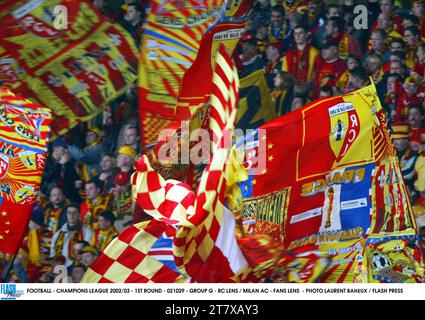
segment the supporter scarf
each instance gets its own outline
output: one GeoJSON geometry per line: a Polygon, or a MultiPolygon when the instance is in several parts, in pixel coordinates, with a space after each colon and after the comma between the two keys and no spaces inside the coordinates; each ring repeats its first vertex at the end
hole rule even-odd
{"type": "MultiPolygon", "coordinates": [[[[68,247],[68,254],[69,258],[73,260],[75,256],[72,249],[74,244],[78,242],[83,240],[83,236],[82,227],[78,225],[77,230],[73,231],[67,231],[69,232],[73,232],[73,234],[70,240],[68,247]]],[[[59,236],[55,245],[55,256],[59,256],[62,255],[62,251],[65,239],[67,232],[60,231],[60,232],[59,236]]]]}

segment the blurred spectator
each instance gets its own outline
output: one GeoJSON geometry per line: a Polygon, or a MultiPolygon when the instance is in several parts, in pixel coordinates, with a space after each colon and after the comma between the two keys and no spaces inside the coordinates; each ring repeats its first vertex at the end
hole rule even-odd
{"type": "Polygon", "coordinates": [[[316,47],[319,47],[321,43],[325,40],[328,35],[326,31],[327,25],[326,21],[334,17],[341,18],[341,14],[340,9],[338,5],[331,4],[327,6],[327,8],[325,16],[325,20],[323,19],[322,18],[320,22],[319,20],[320,27],[315,31],[314,35],[313,42],[316,47]]]}
{"type": "Polygon", "coordinates": [[[82,258],[83,248],[90,245],[89,242],[85,241],[78,241],[73,245],[72,249],[74,257],[74,262],[77,263],[81,263],[82,258]]]}
{"type": "Polygon", "coordinates": [[[397,102],[396,110],[397,114],[397,120],[407,120],[408,116],[408,109],[410,105],[416,105],[421,103],[420,97],[418,96],[419,92],[418,93],[419,86],[416,79],[412,77],[408,77],[404,82],[403,86],[403,90],[401,95],[397,102]]]}
{"type": "Polygon", "coordinates": [[[357,90],[362,88],[368,85],[369,83],[369,78],[365,70],[361,67],[353,68],[350,72],[350,82],[352,86],[351,89],[353,90],[357,90]]]}
{"type": "Polygon", "coordinates": [[[323,98],[332,97],[333,95],[333,88],[330,86],[323,86],[320,88],[319,97],[319,98],[323,98]]]}
{"type": "Polygon", "coordinates": [[[409,124],[402,122],[404,123],[394,123],[392,126],[392,137],[397,156],[399,161],[405,183],[409,191],[413,191],[413,185],[415,177],[415,172],[414,167],[417,155],[417,153],[412,150],[409,145],[409,124]]]}
{"type": "Polygon", "coordinates": [[[410,26],[405,29],[404,34],[404,38],[406,42],[407,49],[406,64],[409,68],[413,68],[416,63],[416,54],[418,47],[420,44],[421,38],[419,30],[417,26],[410,26]]]}
{"type": "Polygon", "coordinates": [[[419,23],[421,35],[423,37],[425,37],[425,1],[423,0],[413,0],[412,9],[412,13],[419,19],[419,23]]]}
{"type": "Polygon", "coordinates": [[[75,168],[76,164],[71,158],[68,152],[68,145],[62,138],[58,138],[51,143],[51,152],[47,158],[43,175],[41,187],[42,193],[45,197],[51,193],[52,188],[57,187],[62,188],[64,191],[65,197],[75,202],[79,202],[80,198],[77,187],[75,189],[75,182],[80,179],[80,178],[75,168]]]}
{"type": "Polygon", "coordinates": [[[95,262],[97,258],[99,253],[97,249],[93,246],[87,246],[83,248],[82,253],[82,264],[87,268],[88,268],[95,262]]]}
{"type": "Polygon", "coordinates": [[[391,52],[400,51],[405,51],[405,43],[403,39],[401,38],[394,38],[396,39],[392,39],[390,43],[390,50],[391,52]]]}
{"type": "Polygon", "coordinates": [[[385,31],[381,29],[376,29],[376,30],[372,32],[370,39],[371,47],[367,55],[376,55],[380,56],[383,62],[384,63],[388,62],[389,58],[390,52],[387,48],[386,41],[387,36],[385,31]]]}
{"type": "Polygon", "coordinates": [[[268,25],[271,15],[271,9],[270,0],[259,0],[254,3],[253,8],[252,20],[255,24],[260,25],[268,25]]]}
{"type": "Polygon", "coordinates": [[[46,241],[50,249],[51,246],[51,240],[53,236],[62,226],[66,221],[66,215],[62,213],[68,202],[65,198],[62,188],[54,187],[50,193],[49,202],[46,204],[43,223],[45,226],[44,241],[46,241]]]}
{"type": "Polygon", "coordinates": [[[117,218],[121,220],[126,219],[131,215],[133,209],[132,194],[132,187],[130,181],[130,172],[126,171],[120,171],[115,175],[114,182],[114,186],[111,190],[111,206],[114,213],[117,218]]]}
{"type": "Polygon", "coordinates": [[[259,53],[264,55],[266,52],[266,47],[269,43],[269,41],[268,30],[267,25],[260,25],[255,31],[255,39],[257,40],[257,44],[259,49],[259,53]]]}
{"type": "Polygon", "coordinates": [[[276,74],[281,70],[282,66],[281,58],[283,51],[283,44],[278,41],[268,43],[266,51],[266,58],[267,60],[265,68],[265,74],[266,78],[269,88],[273,88],[273,80],[276,74]]]}
{"type": "Polygon", "coordinates": [[[310,90],[310,86],[305,84],[297,83],[294,87],[294,97],[292,102],[291,111],[297,110],[308,103],[310,90]]]}
{"type": "Polygon", "coordinates": [[[392,121],[395,121],[397,117],[396,108],[399,98],[401,95],[401,89],[402,91],[401,82],[402,80],[399,74],[395,73],[391,73],[387,76],[386,81],[386,95],[384,101],[385,104],[389,107],[392,121]]]}
{"type": "Polygon", "coordinates": [[[314,67],[317,59],[319,55],[319,50],[307,43],[308,35],[307,30],[305,26],[298,25],[294,28],[294,32],[295,46],[290,50],[287,53],[283,58],[282,67],[282,71],[289,72],[295,76],[296,81],[304,83],[308,83],[312,81],[315,75],[314,71],[314,67]]]}
{"type": "Polygon", "coordinates": [[[421,142],[425,140],[425,136],[424,115],[425,113],[423,107],[420,105],[410,105],[408,113],[408,120],[410,127],[410,135],[409,140],[412,150],[416,152],[421,152],[421,142]]]}
{"type": "Polygon", "coordinates": [[[80,283],[83,277],[86,270],[86,268],[84,265],[80,264],[73,265],[71,277],[72,279],[72,283],[80,283]]]}
{"type": "Polygon", "coordinates": [[[135,3],[128,3],[126,13],[124,17],[124,21],[122,23],[123,27],[128,31],[135,41],[138,47],[140,45],[142,25],[143,25],[145,11],[143,6],[138,3],[134,2],[135,3]]]}
{"type": "Polygon", "coordinates": [[[316,76],[314,82],[313,94],[313,98],[317,98],[319,88],[325,85],[324,80],[327,76],[331,76],[339,79],[343,74],[346,70],[346,62],[339,58],[339,51],[337,42],[331,40],[327,40],[322,44],[321,51],[321,59],[317,59],[315,66],[316,76]]]}
{"type": "Polygon", "coordinates": [[[291,73],[280,71],[274,76],[274,88],[272,92],[272,99],[276,108],[276,112],[278,116],[285,114],[291,111],[291,107],[293,98],[293,94],[295,82],[294,76],[291,73]]]}
{"type": "Polygon", "coordinates": [[[115,215],[110,211],[104,211],[100,213],[98,220],[98,230],[95,231],[93,236],[90,242],[90,245],[96,247],[99,252],[103,251],[106,247],[118,234],[118,233],[114,226],[115,220],[115,215]]]}
{"type": "Polygon", "coordinates": [[[265,65],[264,59],[259,53],[257,41],[251,34],[245,34],[241,40],[242,53],[239,57],[239,72],[241,78],[247,76],[255,71],[263,69],[265,65]]]}
{"type": "Polygon", "coordinates": [[[111,153],[115,150],[118,138],[120,126],[116,119],[115,113],[111,104],[105,106],[104,111],[102,115],[102,124],[104,135],[102,143],[102,148],[104,153],[111,153]]]}
{"type": "Polygon", "coordinates": [[[85,184],[86,200],[80,205],[81,211],[81,220],[87,228],[93,231],[96,231],[98,227],[98,219],[99,215],[102,211],[107,210],[109,200],[102,193],[103,188],[103,184],[98,178],[94,178],[85,184]]]}
{"type": "MultiPolygon", "coordinates": [[[[403,22],[400,16],[399,16],[395,13],[394,0],[381,0],[379,1],[380,5],[380,12],[388,16],[391,20],[391,24],[395,26],[395,30],[399,33],[401,34],[403,31],[403,22]]],[[[378,23],[378,21],[373,25],[372,30],[376,30],[378,23]]]]}
{"type": "Polygon", "coordinates": [[[340,77],[337,81],[337,85],[342,93],[346,93],[352,90],[351,88],[352,86],[350,83],[350,71],[356,68],[361,66],[361,63],[359,58],[354,55],[349,54],[347,61],[347,68],[340,77]]]}
{"type": "Polygon", "coordinates": [[[138,127],[135,125],[131,125],[126,128],[124,136],[124,140],[125,144],[126,145],[134,149],[136,153],[139,153],[140,147],[140,136],[138,131],[138,127]]]}
{"type": "Polygon", "coordinates": [[[270,19],[270,25],[268,35],[269,33],[270,41],[284,41],[289,31],[288,29],[288,25],[285,19],[285,11],[283,7],[278,5],[276,5],[272,7],[270,19]]]}
{"type": "Polygon", "coordinates": [[[394,39],[398,39],[402,38],[402,35],[397,31],[390,15],[385,13],[381,13],[378,17],[377,26],[378,29],[381,29],[385,31],[387,37],[385,41],[390,42],[394,39]]]}
{"type": "Polygon", "coordinates": [[[419,19],[415,16],[410,14],[403,17],[403,29],[406,29],[407,27],[414,26],[418,26],[419,24],[419,19]]]}
{"type": "Polygon", "coordinates": [[[69,267],[71,266],[75,257],[72,250],[74,243],[82,240],[89,241],[93,234],[90,229],[89,229],[81,223],[80,218],[81,215],[79,205],[77,204],[71,204],[66,207],[65,211],[67,216],[67,223],[63,225],[61,229],[55,234],[52,240],[52,246],[50,254],[51,257],[56,257],[61,255],[65,257],[66,261],[66,266],[69,267]]]}
{"type": "Polygon", "coordinates": [[[366,59],[365,63],[365,67],[368,74],[373,80],[376,84],[382,80],[384,74],[382,61],[378,55],[369,55],[366,59]]]}
{"type": "Polygon", "coordinates": [[[106,18],[110,21],[112,22],[116,21],[116,17],[110,9],[109,9],[107,0],[93,0],[93,3],[97,10],[106,18]]]}
{"type": "Polygon", "coordinates": [[[99,179],[103,184],[102,192],[105,196],[106,195],[112,187],[114,182],[114,176],[116,172],[116,160],[114,156],[110,154],[104,154],[100,163],[101,172],[100,173],[98,177],[99,179]]]}
{"type": "Polygon", "coordinates": [[[326,26],[326,30],[327,38],[325,39],[331,40],[337,43],[339,48],[339,58],[346,60],[349,54],[354,55],[361,59],[363,55],[361,51],[360,46],[357,40],[352,36],[345,32],[344,27],[344,19],[337,17],[328,19],[326,26]]]}
{"type": "Polygon", "coordinates": [[[79,163],[80,169],[80,175],[84,184],[92,178],[98,175],[100,171],[100,164],[102,152],[101,138],[103,134],[99,128],[88,128],[86,136],[86,146],[82,149],[74,145],[69,145],[69,154],[79,163]]]}

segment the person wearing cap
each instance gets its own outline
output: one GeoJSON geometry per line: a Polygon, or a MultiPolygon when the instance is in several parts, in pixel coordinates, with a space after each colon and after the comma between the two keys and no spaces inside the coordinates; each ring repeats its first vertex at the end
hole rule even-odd
{"type": "Polygon", "coordinates": [[[266,49],[266,64],[264,69],[266,78],[269,88],[273,89],[273,79],[277,72],[281,70],[281,59],[283,51],[283,44],[278,41],[273,42],[268,42],[266,49]]]}
{"type": "Polygon", "coordinates": [[[114,187],[110,191],[110,201],[112,209],[115,215],[121,220],[127,217],[126,216],[131,214],[132,210],[132,193],[130,181],[131,173],[132,173],[136,156],[137,156],[135,150],[128,146],[124,146],[119,149],[117,157],[117,166],[119,171],[115,174],[114,179],[114,187]]]}
{"type": "Polygon", "coordinates": [[[118,234],[118,233],[114,226],[115,220],[115,214],[111,211],[104,211],[100,213],[98,220],[98,230],[95,231],[93,236],[90,241],[90,245],[96,247],[99,252],[103,251],[106,247],[118,234]]]}
{"type": "Polygon", "coordinates": [[[294,36],[295,46],[291,49],[288,52],[282,59],[282,71],[288,72],[294,75],[296,81],[303,83],[307,83],[311,82],[314,78],[314,66],[319,55],[319,51],[314,47],[308,43],[308,33],[306,27],[301,25],[299,25],[294,28],[294,36]]]}
{"type": "Polygon", "coordinates": [[[103,132],[98,128],[94,127],[88,129],[86,135],[86,146],[82,149],[75,145],[69,145],[69,153],[73,159],[75,159],[79,164],[79,168],[80,176],[84,184],[92,178],[98,175],[100,171],[100,164],[102,153],[101,136],[102,138],[103,132]]]}
{"type": "Polygon", "coordinates": [[[98,228],[98,221],[99,215],[102,211],[106,210],[109,206],[109,198],[103,196],[102,192],[103,188],[103,182],[99,180],[99,177],[93,178],[85,184],[85,188],[86,198],[84,202],[80,204],[81,215],[81,219],[86,227],[95,232],[98,228]]]}
{"type": "Polygon", "coordinates": [[[322,43],[321,50],[321,57],[316,60],[315,67],[316,73],[315,78],[313,84],[313,98],[317,98],[319,94],[319,88],[324,85],[327,85],[323,81],[325,78],[331,76],[335,81],[335,86],[337,81],[343,74],[347,68],[345,61],[339,58],[339,50],[338,43],[331,39],[327,39],[322,43]]]}
{"type": "Polygon", "coordinates": [[[74,244],[82,240],[86,241],[90,241],[94,233],[86,226],[82,224],[81,219],[80,204],[69,204],[65,209],[66,214],[67,218],[67,223],[64,224],[60,230],[56,232],[52,239],[52,245],[50,253],[50,257],[65,256],[65,261],[66,267],[70,267],[73,263],[75,257],[72,249],[74,244]]]}
{"type": "Polygon", "coordinates": [[[253,35],[249,33],[245,33],[243,37],[241,38],[240,43],[242,54],[238,56],[238,66],[239,74],[241,78],[247,76],[255,71],[260,70],[264,68],[265,64],[264,58],[259,53],[257,41],[253,35]]]}
{"type": "Polygon", "coordinates": [[[99,254],[99,252],[97,248],[93,246],[89,245],[91,246],[87,246],[82,249],[82,256],[81,263],[87,268],[89,268],[96,260],[99,254]]]}
{"type": "Polygon", "coordinates": [[[409,144],[409,126],[407,122],[397,122],[392,125],[392,136],[394,147],[396,151],[397,158],[399,159],[400,166],[405,183],[409,190],[413,190],[413,185],[415,176],[415,172],[414,167],[417,156],[416,152],[412,150],[409,144]]]}
{"type": "Polygon", "coordinates": [[[137,154],[136,152],[132,147],[128,146],[123,146],[118,150],[117,154],[116,165],[117,167],[120,171],[129,172],[133,169],[135,158],[136,160],[137,154]]]}
{"type": "Polygon", "coordinates": [[[402,95],[398,98],[396,108],[396,121],[406,121],[408,117],[408,111],[410,105],[420,104],[421,100],[418,95],[419,86],[416,79],[412,77],[407,77],[404,82],[402,86],[402,95]]]}
{"type": "Polygon", "coordinates": [[[28,231],[23,240],[13,267],[12,273],[9,275],[20,282],[36,282],[39,278],[41,273],[42,267],[46,265],[48,260],[49,250],[43,243],[41,239],[44,231],[44,215],[42,210],[37,204],[32,213],[30,221],[28,225],[28,231]],[[23,273],[25,273],[24,279],[22,277],[23,273]]]}
{"type": "Polygon", "coordinates": [[[334,17],[327,20],[326,29],[327,39],[330,39],[337,43],[339,48],[339,57],[345,61],[350,53],[356,56],[361,59],[363,55],[360,45],[357,39],[348,33],[344,30],[345,26],[343,18],[338,17],[334,17]]]}
{"type": "Polygon", "coordinates": [[[63,138],[59,137],[50,144],[51,151],[46,161],[41,184],[41,195],[43,199],[49,197],[51,190],[55,187],[63,188],[66,198],[78,202],[80,199],[78,191],[74,186],[75,182],[80,179],[75,167],[76,167],[76,163],[70,156],[68,150],[68,145],[63,138]]]}

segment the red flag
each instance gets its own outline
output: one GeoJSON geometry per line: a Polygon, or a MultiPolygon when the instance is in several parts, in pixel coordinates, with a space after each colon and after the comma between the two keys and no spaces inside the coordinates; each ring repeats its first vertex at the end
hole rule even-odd
{"type": "Polygon", "coordinates": [[[32,211],[41,179],[46,155],[47,143],[50,133],[51,114],[48,109],[35,104],[0,87],[0,197],[0,252],[14,254],[18,249],[24,236],[32,211]]]}

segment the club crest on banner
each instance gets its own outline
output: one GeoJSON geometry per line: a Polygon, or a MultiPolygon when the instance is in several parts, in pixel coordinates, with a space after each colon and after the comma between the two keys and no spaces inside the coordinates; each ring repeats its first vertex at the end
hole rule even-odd
{"type": "Polygon", "coordinates": [[[331,132],[329,136],[329,140],[331,148],[335,156],[337,162],[340,162],[347,153],[350,148],[359,135],[360,129],[360,120],[352,103],[340,103],[329,108],[329,114],[331,125],[331,132]]]}

